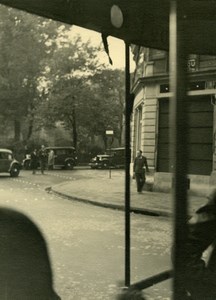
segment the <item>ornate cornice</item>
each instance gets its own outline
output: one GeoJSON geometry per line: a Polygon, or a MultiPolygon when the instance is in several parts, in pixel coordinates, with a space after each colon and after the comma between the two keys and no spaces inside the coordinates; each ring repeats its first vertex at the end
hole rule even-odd
{"type": "MultiPolygon", "coordinates": [[[[162,74],[158,75],[150,76],[146,77],[138,78],[134,85],[132,87],[132,92],[136,94],[141,88],[149,84],[153,84],[151,83],[158,84],[162,84],[169,83],[169,74],[162,74]]],[[[200,81],[215,80],[216,82],[216,70],[204,70],[200,71],[199,71],[188,73],[189,82],[190,81],[198,80],[200,81]]]]}

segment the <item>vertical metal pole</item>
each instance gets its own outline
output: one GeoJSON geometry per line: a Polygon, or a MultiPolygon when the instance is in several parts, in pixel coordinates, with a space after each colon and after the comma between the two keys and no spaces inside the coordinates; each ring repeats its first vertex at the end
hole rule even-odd
{"type": "Polygon", "coordinates": [[[173,292],[173,300],[185,300],[183,291],[184,283],[184,258],[186,254],[185,243],[187,235],[187,156],[187,115],[186,111],[187,103],[187,76],[186,72],[187,52],[185,39],[186,31],[184,24],[183,14],[185,2],[185,0],[171,0],[170,19],[170,84],[173,95],[172,99],[170,99],[170,129],[170,155],[173,160],[173,189],[174,211],[174,243],[173,264],[174,269],[173,292]]]}
{"type": "Polygon", "coordinates": [[[110,141],[109,156],[110,154],[109,161],[109,179],[111,179],[111,143],[110,141]]]}
{"type": "Polygon", "coordinates": [[[130,91],[130,68],[129,49],[129,45],[125,43],[125,112],[126,110],[125,119],[125,286],[129,286],[130,284],[130,162],[131,158],[130,143],[130,91]]]}

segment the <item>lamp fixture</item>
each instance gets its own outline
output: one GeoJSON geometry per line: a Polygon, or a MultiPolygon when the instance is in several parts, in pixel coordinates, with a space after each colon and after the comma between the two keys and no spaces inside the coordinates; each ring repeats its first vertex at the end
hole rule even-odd
{"type": "Polygon", "coordinates": [[[111,22],[113,26],[117,28],[121,28],[123,24],[123,14],[121,10],[118,5],[114,5],[111,7],[110,14],[111,22]]]}

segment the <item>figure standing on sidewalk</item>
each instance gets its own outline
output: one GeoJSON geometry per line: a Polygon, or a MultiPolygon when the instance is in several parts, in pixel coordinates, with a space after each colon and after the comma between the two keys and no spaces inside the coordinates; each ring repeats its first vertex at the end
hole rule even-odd
{"type": "Polygon", "coordinates": [[[146,157],[142,155],[142,151],[140,149],[138,152],[137,150],[137,155],[134,161],[133,172],[134,170],[134,176],[136,180],[137,186],[137,192],[141,193],[143,189],[143,187],[145,183],[146,178],[145,175],[145,171],[149,172],[148,163],[147,164],[147,159],[146,157]]]}
{"type": "Polygon", "coordinates": [[[41,170],[41,173],[44,174],[44,171],[46,167],[47,161],[47,154],[45,148],[45,147],[46,146],[42,145],[40,150],[39,151],[39,158],[41,170]]]}
{"type": "Polygon", "coordinates": [[[53,170],[54,166],[54,158],[55,156],[54,151],[52,148],[49,152],[48,157],[48,168],[49,170],[53,170]]]}
{"type": "Polygon", "coordinates": [[[33,149],[35,150],[31,153],[31,158],[30,165],[32,170],[32,174],[36,174],[36,170],[38,166],[38,160],[37,149],[33,149]]]}

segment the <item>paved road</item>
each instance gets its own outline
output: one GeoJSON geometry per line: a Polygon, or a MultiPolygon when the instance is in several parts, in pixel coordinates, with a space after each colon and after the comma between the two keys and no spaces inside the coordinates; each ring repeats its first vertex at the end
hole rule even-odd
{"type": "MultiPolygon", "coordinates": [[[[95,300],[99,299],[108,300],[115,299],[119,283],[124,277],[124,216],[123,212],[92,206],[59,198],[44,190],[46,186],[62,182],[68,179],[75,180],[80,176],[89,176],[88,172],[93,172],[89,170],[84,172],[72,171],[67,172],[55,171],[42,175],[32,175],[30,171],[22,171],[20,177],[14,179],[4,176],[0,177],[0,205],[12,207],[22,211],[32,218],[35,223],[41,228],[47,240],[53,266],[55,285],[57,291],[64,300],[95,300]]],[[[171,225],[166,218],[132,215],[131,268],[132,282],[145,278],[170,267],[170,253],[171,225]]],[[[170,299],[170,290],[169,281],[148,290],[149,299],[170,299]]]]}

